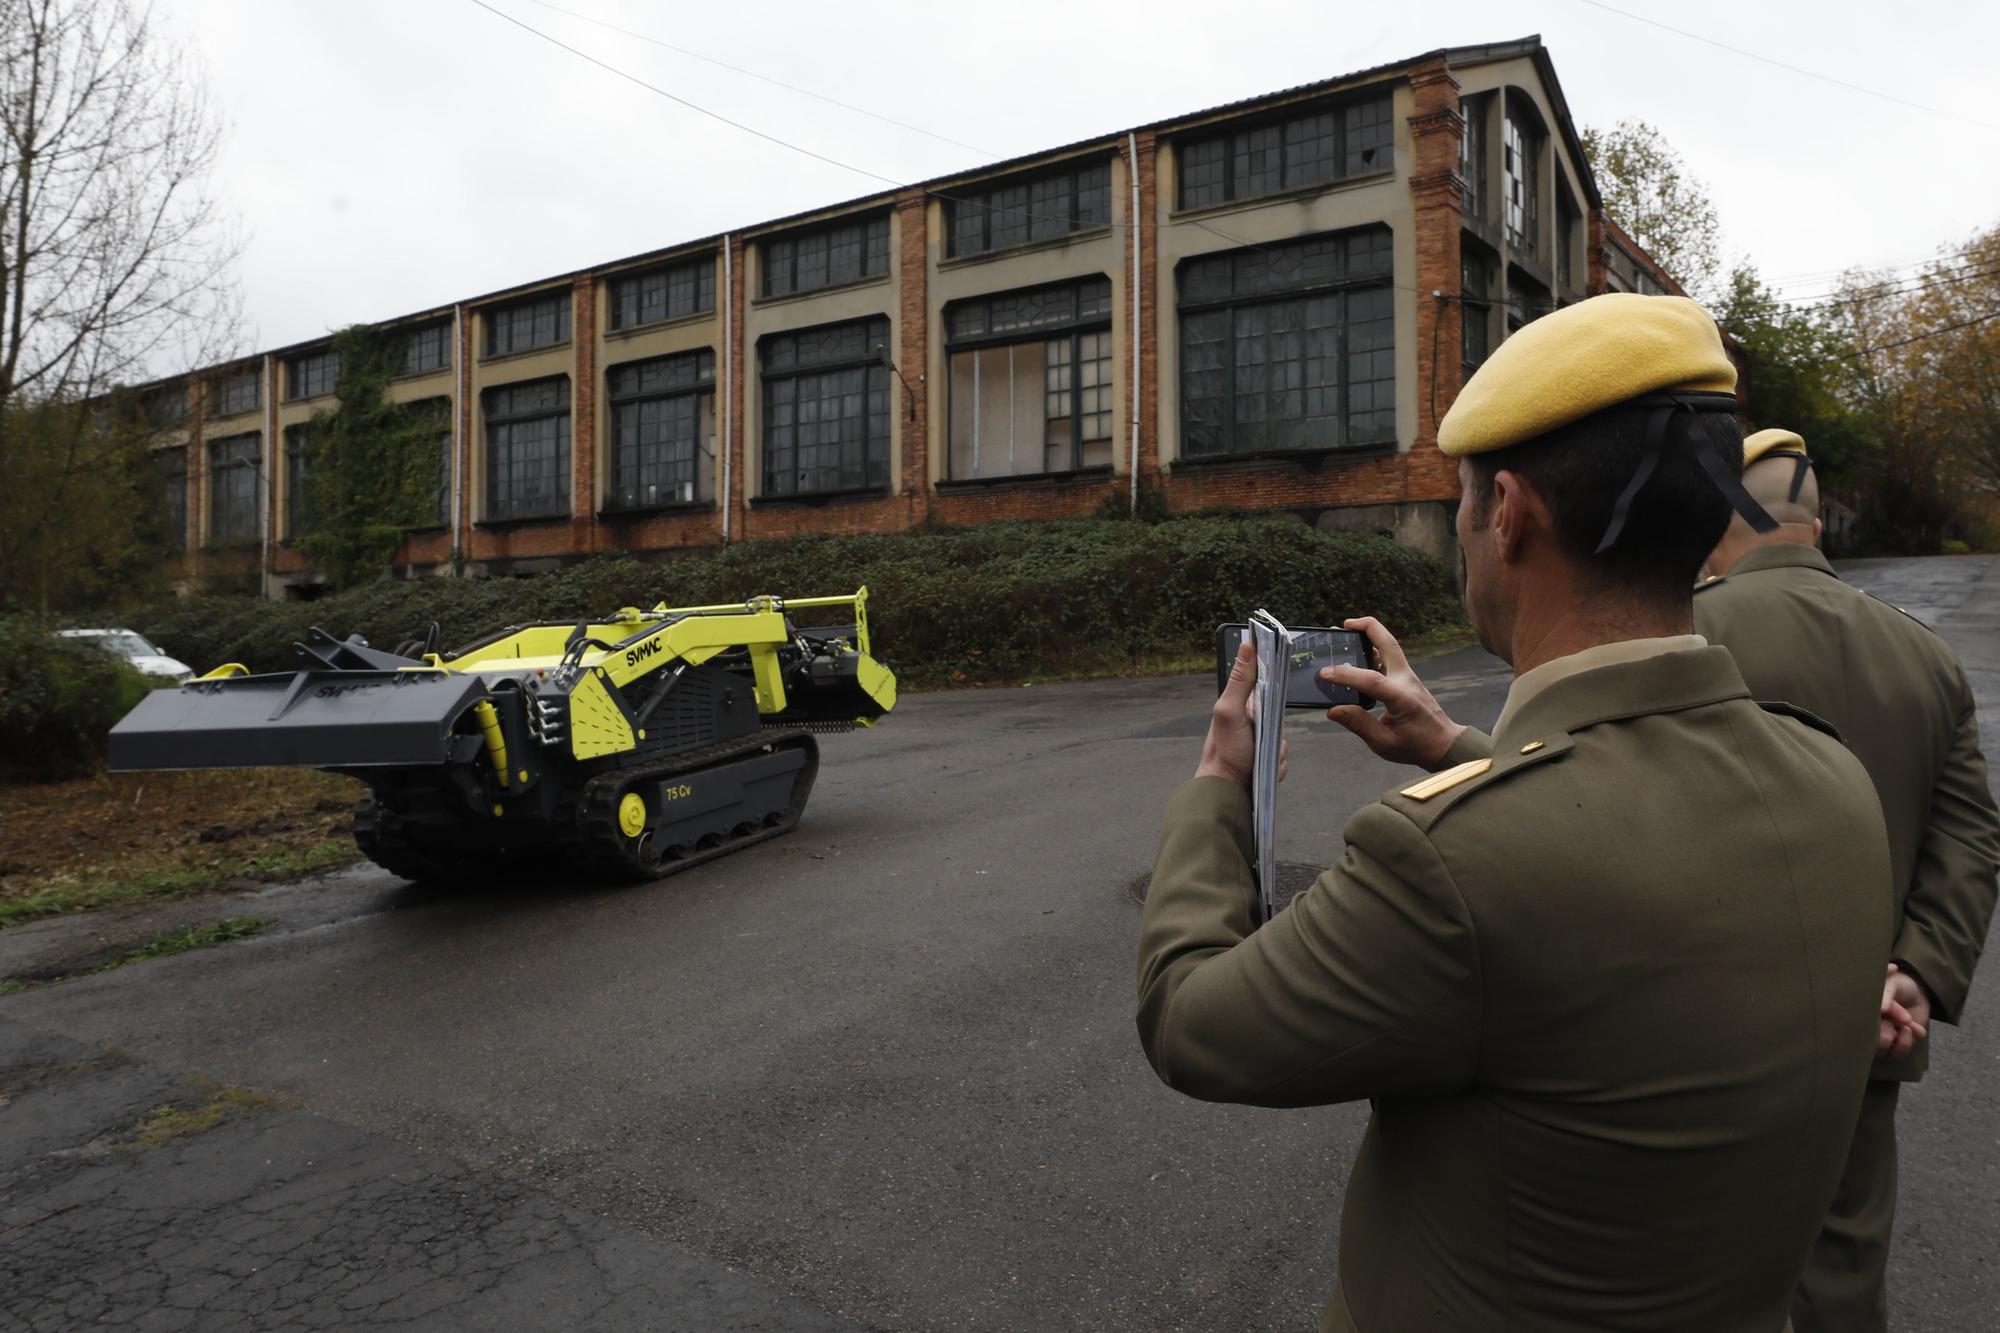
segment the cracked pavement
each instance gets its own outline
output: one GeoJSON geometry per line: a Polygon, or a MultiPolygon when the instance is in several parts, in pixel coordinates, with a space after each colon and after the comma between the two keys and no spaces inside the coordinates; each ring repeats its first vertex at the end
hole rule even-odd
{"type": "Polygon", "coordinates": [[[0,1297],[0,1327],[35,1331],[98,1327],[155,1331],[469,1329],[838,1330],[851,1327],[752,1279],[458,1162],[301,1112],[267,1107],[233,1111],[218,1124],[150,1147],[132,1141],[133,1126],[160,1105],[198,1105],[212,1093],[141,1062],[0,1020],[0,1297]]]}
{"type": "MultiPolygon", "coordinates": [[[[656,885],[615,889],[580,881],[456,894],[414,890],[371,870],[219,900],[212,912],[272,918],[260,937],[0,998],[0,1071],[13,1102],[0,1106],[0,1330],[90,1323],[94,1291],[130,1327],[719,1328],[1312,1328],[1332,1285],[1341,1194],[1365,1108],[1274,1111],[1199,1104],[1166,1092],[1145,1065],[1131,1024],[1137,904],[1167,794],[1193,769],[1213,678],[1188,677],[915,695],[877,732],[826,738],[818,785],[799,831],[656,885]],[[201,1102],[200,1077],[274,1093],[300,1109],[235,1114],[213,1129],[140,1153],[109,1146],[162,1101],[201,1102]]],[[[1929,1077],[1903,1094],[1901,1204],[1891,1278],[1897,1328],[1989,1330],[2000,1272],[2000,970],[1988,964],[1960,1028],[1939,1030],[1929,1077]]],[[[1280,794],[1281,857],[1301,868],[1334,860],[1347,814],[1403,777],[1323,719],[1293,719],[1291,776],[1280,794]]],[[[2000,559],[1865,562],[1853,578],[1935,624],[1963,657],[1985,710],[2000,704],[2000,559]]],[[[1423,664],[1438,697],[1467,722],[1490,724],[1505,693],[1505,669],[1475,650],[1423,664]]],[[[0,964],[44,956],[87,922],[54,920],[0,932],[0,964]]]]}

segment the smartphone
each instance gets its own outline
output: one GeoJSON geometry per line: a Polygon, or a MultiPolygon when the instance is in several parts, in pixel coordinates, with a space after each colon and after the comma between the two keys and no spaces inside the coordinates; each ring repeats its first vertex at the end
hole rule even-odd
{"type": "MultiPolygon", "coordinates": [[[[1320,627],[1294,628],[1285,693],[1285,707],[1323,709],[1348,703],[1371,709],[1377,701],[1354,689],[1322,680],[1318,673],[1325,667],[1344,664],[1372,670],[1370,643],[1362,632],[1320,627]]],[[[1226,684],[1239,647],[1248,629],[1244,623],[1224,623],[1217,629],[1217,666],[1218,694],[1226,684]]]]}

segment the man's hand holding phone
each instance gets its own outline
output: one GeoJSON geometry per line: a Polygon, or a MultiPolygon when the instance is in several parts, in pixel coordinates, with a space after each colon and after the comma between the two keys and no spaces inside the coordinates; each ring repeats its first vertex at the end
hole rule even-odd
{"type": "Polygon", "coordinates": [[[1361,632],[1368,638],[1378,670],[1342,665],[1325,668],[1320,675],[1327,682],[1357,690],[1382,705],[1379,715],[1355,705],[1341,705],[1328,709],[1327,716],[1360,738],[1378,757],[1435,771],[1445,767],[1451,746],[1466,729],[1449,718],[1412,669],[1396,638],[1372,616],[1345,620],[1343,628],[1361,632]]]}

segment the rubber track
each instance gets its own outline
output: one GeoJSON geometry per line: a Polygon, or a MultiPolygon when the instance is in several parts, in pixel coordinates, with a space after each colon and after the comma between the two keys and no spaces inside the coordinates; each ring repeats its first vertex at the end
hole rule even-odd
{"type": "Polygon", "coordinates": [[[358,799],[353,818],[353,835],[357,846],[368,859],[398,877],[415,882],[447,883],[479,875],[491,874],[506,862],[504,852],[485,856],[453,849],[426,849],[412,842],[402,821],[392,815],[385,820],[374,792],[366,792],[358,799]]]}
{"type": "Polygon", "coordinates": [[[561,834],[567,850],[594,872],[624,878],[660,879],[793,830],[799,823],[817,771],[817,744],[807,731],[764,731],[656,758],[633,756],[585,782],[570,815],[560,821],[561,834]],[[807,749],[808,761],[801,788],[795,788],[785,821],[775,826],[762,827],[747,835],[727,837],[714,847],[648,865],[630,853],[635,843],[618,829],[617,810],[621,793],[637,781],[649,781],[701,770],[729,760],[787,747],[807,749]]]}

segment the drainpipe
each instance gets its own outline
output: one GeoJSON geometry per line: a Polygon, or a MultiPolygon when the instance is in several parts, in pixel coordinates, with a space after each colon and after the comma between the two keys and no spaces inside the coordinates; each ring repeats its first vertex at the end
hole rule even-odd
{"type": "Polygon", "coordinates": [[[454,367],[454,391],[452,407],[452,446],[449,487],[451,549],[448,556],[451,572],[457,574],[463,559],[461,544],[461,499],[463,491],[462,454],[465,445],[462,429],[465,411],[466,373],[462,329],[463,303],[454,304],[452,320],[452,352],[454,367]]]}
{"type": "Polygon", "coordinates": [[[733,473],[733,268],[730,237],[726,233],[722,239],[723,273],[723,408],[719,432],[723,450],[722,541],[725,546],[730,541],[733,473]]]}
{"type": "Polygon", "coordinates": [[[1131,195],[1128,222],[1132,244],[1132,314],[1129,334],[1132,360],[1131,429],[1129,471],[1130,511],[1136,516],[1139,504],[1141,351],[1141,276],[1140,249],[1143,230],[1139,213],[1140,199],[1136,134],[1128,131],[1128,171],[1131,195]]]}

